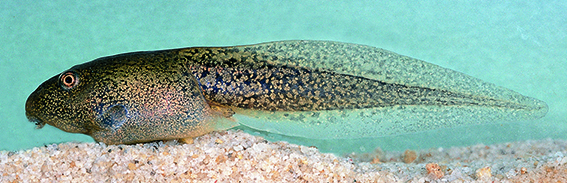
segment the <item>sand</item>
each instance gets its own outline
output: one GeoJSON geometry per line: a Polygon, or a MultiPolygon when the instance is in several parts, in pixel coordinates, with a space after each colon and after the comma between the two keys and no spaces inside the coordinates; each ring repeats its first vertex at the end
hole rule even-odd
{"type": "Polygon", "coordinates": [[[0,182],[466,182],[567,182],[567,159],[566,155],[567,140],[546,140],[518,142],[490,145],[478,145],[474,146],[399,152],[383,152],[379,150],[370,154],[353,154],[343,157],[319,152],[316,148],[295,145],[284,142],[272,142],[235,130],[216,132],[198,138],[191,144],[181,144],[175,141],[159,142],[131,145],[107,145],[96,143],[70,143],[54,144],[16,152],[8,151],[0,151],[0,182]]]}

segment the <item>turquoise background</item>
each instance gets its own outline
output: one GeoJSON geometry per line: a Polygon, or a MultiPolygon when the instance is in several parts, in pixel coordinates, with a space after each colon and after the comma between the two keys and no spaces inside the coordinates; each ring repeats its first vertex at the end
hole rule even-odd
{"type": "Polygon", "coordinates": [[[316,146],[325,152],[344,153],[354,151],[371,151],[377,147],[388,150],[418,149],[422,148],[460,146],[482,143],[486,144],[531,139],[556,138],[567,139],[567,1],[529,1],[525,2],[480,0],[470,1],[450,1],[410,0],[390,2],[360,1],[134,1],[45,1],[20,0],[0,2],[0,114],[0,150],[19,150],[47,144],[74,141],[93,142],[89,136],[78,134],[69,134],[50,126],[37,130],[25,117],[24,103],[28,95],[43,81],[72,66],[104,56],[127,52],[197,46],[226,46],[294,39],[329,40],[371,45],[423,60],[479,78],[547,102],[550,109],[548,115],[540,120],[459,127],[373,139],[358,139],[338,141],[319,141],[267,134],[247,130],[251,133],[265,136],[271,140],[286,140],[290,142],[316,146]]]}

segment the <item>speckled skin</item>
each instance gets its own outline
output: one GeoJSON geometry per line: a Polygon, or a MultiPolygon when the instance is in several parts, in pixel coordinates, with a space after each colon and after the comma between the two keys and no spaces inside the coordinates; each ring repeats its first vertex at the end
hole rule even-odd
{"type": "Polygon", "coordinates": [[[77,74],[79,81],[78,85],[68,90],[62,88],[59,76],[54,76],[43,84],[30,96],[26,105],[26,112],[30,119],[49,124],[68,132],[86,134],[92,136],[95,140],[109,144],[131,143],[142,142],[160,139],[173,139],[186,137],[190,134],[196,136],[204,134],[213,130],[207,124],[212,118],[213,114],[202,95],[196,80],[191,75],[177,56],[168,51],[146,52],[130,53],[102,58],[73,67],[64,73],[69,71],[77,74]]]}
{"type": "MultiPolygon", "coordinates": [[[[391,64],[408,62],[407,66],[418,68],[433,67],[424,71],[438,69],[443,76],[451,76],[454,71],[440,69],[427,63],[380,49],[361,45],[324,41],[282,41],[255,45],[217,48],[209,47],[176,49],[159,51],[129,53],[100,58],[74,67],[46,81],[31,94],[26,103],[26,116],[41,127],[46,123],[68,132],[88,134],[97,141],[109,144],[134,143],[161,140],[196,137],[214,130],[230,128],[239,124],[231,117],[236,113],[252,115],[256,112],[263,111],[273,114],[295,112],[316,112],[310,114],[319,116],[318,112],[381,108],[397,106],[467,106],[491,108],[503,108],[520,111],[530,111],[532,118],[539,118],[548,111],[544,102],[510,93],[515,97],[502,96],[494,93],[512,92],[504,89],[486,87],[480,82],[474,91],[468,91],[467,87],[459,87],[459,83],[436,84],[414,75],[414,71],[407,72],[409,77],[373,68],[391,64]],[[74,81],[65,79],[68,75],[77,79],[76,86],[66,87],[64,83],[74,81]],[[373,63],[372,59],[387,61],[373,63]]],[[[309,120],[302,114],[290,120],[304,122],[309,120]]]]}

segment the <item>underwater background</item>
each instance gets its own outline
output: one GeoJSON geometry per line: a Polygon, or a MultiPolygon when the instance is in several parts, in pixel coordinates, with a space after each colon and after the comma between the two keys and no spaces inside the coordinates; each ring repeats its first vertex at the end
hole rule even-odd
{"type": "Polygon", "coordinates": [[[24,107],[28,95],[44,81],[75,65],[105,56],[128,52],[199,46],[232,46],[282,40],[329,40],[374,46],[449,68],[544,101],[550,106],[546,117],[538,120],[511,122],[438,129],[429,131],[376,138],[341,140],[317,140],[288,137],[240,128],[252,134],[263,136],[272,141],[283,140],[299,144],[318,147],[322,152],[346,153],[351,152],[368,152],[378,148],[385,150],[419,149],[470,145],[479,143],[488,144],[522,140],[551,138],[567,139],[567,26],[567,1],[454,1],[410,0],[390,2],[360,1],[130,1],[21,1],[0,1],[0,72],[0,150],[19,150],[48,144],[72,141],[93,142],[91,137],[80,134],[70,134],[48,125],[41,129],[35,129],[35,125],[26,119],[24,107]]]}

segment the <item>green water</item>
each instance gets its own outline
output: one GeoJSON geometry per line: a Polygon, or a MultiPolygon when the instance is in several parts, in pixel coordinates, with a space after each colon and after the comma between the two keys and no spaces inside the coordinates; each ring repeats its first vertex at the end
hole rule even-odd
{"type": "Polygon", "coordinates": [[[465,73],[492,83],[547,102],[550,110],[547,116],[538,120],[459,127],[386,137],[333,141],[303,139],[264,133],[242,128],[250,133],[264,136],[271,140],[284,140],[294,143],[316,146],[326,152],[372,151],[376,147],[388,150],[396,150],[470,145],[480,143],[488,144],[529,139],[557,138],[567,139],[567,20],[567,1],[496,2],[490,1],[453,1],[449,4],[435,1],[415,1],[411,0],[392,3],[339,1],[291,1],[283,3],[272,1],[169,1],[165,2],[111,1],[51,1],[0,1],[0,50],[0,76],[3,80],[0,87],[0,150],[19,150],[47,144],[74,141],[92,142],[90,136],[66,133],[50,126],[38,130],[25,118],[24,103],[27,97],[41,82],[72,66],[104,56],[126,52],[196,46],[226,46],[294,39],[329,40],[362,44],[379,47],[465,73]]]}

